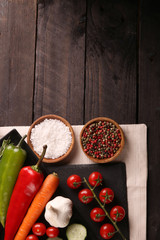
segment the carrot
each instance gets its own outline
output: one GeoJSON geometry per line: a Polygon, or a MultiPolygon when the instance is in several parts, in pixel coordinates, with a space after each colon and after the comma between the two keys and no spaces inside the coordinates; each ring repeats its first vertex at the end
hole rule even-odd
{"type": "Polygon", "coordinates": [[[39,191],[36,195],[31,204],[27,212],[26,216],[25,216],[15,237],[14,240],[25,240],[33,225],[37,220],[43,211],[45,207],[45,206],[52,196],[56,190],[59,184],[59,178],[57,174],[55,173],[51,174],[49,174],[44,181],[39,191]]]}

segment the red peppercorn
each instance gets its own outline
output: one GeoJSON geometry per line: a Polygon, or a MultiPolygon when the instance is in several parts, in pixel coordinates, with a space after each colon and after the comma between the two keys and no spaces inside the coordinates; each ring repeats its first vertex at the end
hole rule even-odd
{"type": "Polygon", "coordinates": [[[114,155],[120,147],[121,145],[121,139],[122,137],[120,131],[113,123],[106,121],[100,121],[91,124],[85,129],[83,134],[82,135],[82,144],[86,153],[99,159],[106,158],[108,158],[114,155]]]}

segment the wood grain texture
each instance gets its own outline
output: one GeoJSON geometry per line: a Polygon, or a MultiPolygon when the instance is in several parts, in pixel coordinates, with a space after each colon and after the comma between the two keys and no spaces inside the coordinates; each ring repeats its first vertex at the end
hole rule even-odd
{"type": "Polygon", "coordinates": [[[122,1],[89,0],[88,10],[88,14],[86,48],[86,81],[85,104],[85,121],[98,116],[103,116],[111,118],[120,123],[134,123],[136,120],[136,77],[137,73],[136,64],[136,32],[137,19],[136,17],[138,9],[136,1],[128,1],[120,0],[122,1]]]}
{"type": "Polygon", "coordinates": [[[26,1],[18,0],[14,1],[1,0],[0,5],[0,74],[0,111],[1,115],[0,120],[0,126],[11,125],[29,125],[32,121],[32,101],[33,93],[34,69],[35,41],[36,17],[36,0],[32,0],[26,1]]]}
{"type": "Polygon", "coordinates": [[[67,1],[40,1],[38,8],[38,28],[37,45],[36,68],[35,96],[34,103],[34,119],[46,114],[57,114],[67,119],[72,124],[81,124],[83,121],[83,109],[84,87],[84,72],[85,28],[85,21],[83,21],[86,11],[86,7],[85,0],[80,1],[71,0],[67,1]]]}
{"type": "Polygon", "coordinates": [[[160,187],[159,175],[160,169],[160,126],[159,128],[160,120],[160,34],[159,30],[160,22],[159,6],[158,1],[151,2],[148,0],[144,1],[141,1],[140,12],[140,32],[139,55],[139,122],[146,123],[148,127],[148,220],[147,222],[148,226],[147,239],[153,240],[159,240],[160,232],[159,210],[160,208],[160,195],[159,191],[160,187]]]}

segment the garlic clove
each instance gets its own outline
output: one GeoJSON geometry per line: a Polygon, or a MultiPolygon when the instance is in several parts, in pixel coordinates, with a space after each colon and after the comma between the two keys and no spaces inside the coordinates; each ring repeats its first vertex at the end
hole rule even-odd
{"type": "Polygon", "coordinates": [[[67,226],[68,225],[70,220],[72,216],[72,209],[73,205],[72,201],[68,198],[66,198],[62,196],[57,196],[59,197],[56,197],[52,200],[47,203],[46,205],[45,212],[44,216],[46,220],[51,226],[63,228],[67,226]]]}

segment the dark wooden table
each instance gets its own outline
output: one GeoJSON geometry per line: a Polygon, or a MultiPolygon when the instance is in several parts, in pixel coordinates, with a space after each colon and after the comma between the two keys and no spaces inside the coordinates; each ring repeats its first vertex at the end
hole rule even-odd
{"type": "Polygon", "coordinates": [[[160,240],[160,219],[159,215],[160,209],[160,183],[159,179],[160,167],[160,130],[159,126],[160,120],[160,16],[158,1],[140,0],[131,1],[127,0],[38,0],[0,0],[0,126],[29,126],[34,120],[42,115],[51,113],[59,115],[65,118],[72,124],[83,124],[92,118],[99,116],[109,117],[122,124],[145,123],[148,128],[148,187],[147,210],[147,240],[160,240]]]}

